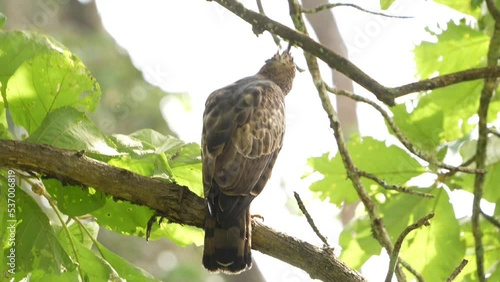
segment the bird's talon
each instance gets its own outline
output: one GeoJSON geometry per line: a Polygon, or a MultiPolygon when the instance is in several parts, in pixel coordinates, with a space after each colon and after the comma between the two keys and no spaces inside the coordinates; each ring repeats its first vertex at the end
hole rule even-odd
{"type": "Polygon", "coordinates": [[[263,222],[264,222],[264,218],[263,216],[258,214],[253,214],[255,215],[251,215],[249,216],[253,219],[257,218],[261,220],[263,222]]]}

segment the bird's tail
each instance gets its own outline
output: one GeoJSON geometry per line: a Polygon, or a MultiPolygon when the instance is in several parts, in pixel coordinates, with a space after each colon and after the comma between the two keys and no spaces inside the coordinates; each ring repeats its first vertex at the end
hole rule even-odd
{"type": "Polygon", "coordinates": [[[229,274],[236,274],[250,268],[252,263],[251,254],[251,220],[248,207],[241,215],[236,218],[229,218],[222,223],[219,223],[214,215],[207,214],[205,221],[205,237],[203,257],[202,261],[205,268],[213,272],[223,272],[229,274]]]}

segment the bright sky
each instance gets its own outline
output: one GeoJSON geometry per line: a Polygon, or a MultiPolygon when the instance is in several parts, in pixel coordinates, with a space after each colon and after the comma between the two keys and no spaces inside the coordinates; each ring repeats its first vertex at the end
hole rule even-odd
{"type": "MultiPolygon", "coordinates": [[[[213,2],[198,0],[169,1],[161,0],[138,0],[114,1],[98,0],[97,5],[105,27],[121,47],[128,51],[134,63],[151,83],[158,85],[168,92],[187,92],[191,98],[192,108],[186,111],[179,100],[172,98],[162,100],[162,113],[182,140],[200,142],[202,116],[205,100],[210,93],[243,77],[255,74],[263,63],[278,50],[268,32],[256,37],[253,33],[250,25],[213,2]]],[[[303,217],[290,215],[286,207],[296,205],[285,197],[295,191],[299,192],[323,234],[329,238],[331,245],[337,247],[341,225],[336,218],[338,211],[330,205],[322,203],[307,191],[310,183],[299,179],[307,169],[306,162],[308,157],[336,150],[334,138],[308,73],[304,72],[296,77],[293,90],[287,97],[287,128],[284,145],[273,173],[273,177],[262,194],[252,204],[252,212],[264,215],[266,224],[278,230],[315,244],[321,245],[303,217]]],[[[448,8],[423,0],[405,0],[394,3],[388,14],[415,17],[411,19],[396,19],[370,15],[348,7],[339,7],[334,10],[340,30],[349,49],[351,61],[384,85],[395,86],[414,81],[415,69],[411,50],[420,40],[433,40],[423,29],[427,26],[436,27],[438,22],[442,24],[453,18],[458,19],[460,15],[452,13],[448,8]]],[[[268,281],[310,281],[308,274],[254,251],[258,265],[268,281]]],[[[361,134],[384,139],[387,131],[379,114],[361,104],[358,109],[361,134]]],[[[292,27],[288,12],[287,1],[262,1],[268,16],[292,27]]],[[[380,265],[388,265],[383,257],[373,259],[362,271],[372,281],[382,281],[386,271],[380,272],[380,265]]],[[[341,1],[345,3],[354,2],[366,9],[378,11],[379,0],[341,1]]],[[[296,49],[292,52],[299,67],[307,68],[301,50],[296,49]]],[[[256,10],[255,0],[243,0],[245,6],[256,10]]],[[[363,88],[357,87],[354,92],[371,97],[363,88]]]]}

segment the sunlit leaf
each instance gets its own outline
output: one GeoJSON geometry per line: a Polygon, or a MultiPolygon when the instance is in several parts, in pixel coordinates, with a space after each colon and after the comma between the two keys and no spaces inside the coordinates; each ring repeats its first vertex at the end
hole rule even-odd
{"type": "MultiPolygon", "coordinates": [[[[353,161],[359,169],[377,175],[389,183],[402,185],[412,178],[422,173],[424,170],[417,161],[401,149],[393,145],[388,146],[383,142],[367,137],[361,139],[354,137],[348,146],[353,161]]],[[[315,182],[310,186],[311,191],[318,192],[322,200],[327,198],[333,203],[339,205],[344,201],[348,203],[355,201],[358,198],[351,181],[347,178],[347,174],[339,154],[330,160],[327,153],[319,157],[310,158],[308,164],[317,172],[323,175],[323,179],[315,182]]],[[[371,185],[376,185],[373,181],[366,179],[362,179],[367,188],[371,185]]]]}
{"type": "Polygon", "coordinates": [[[75,269],[75,266],[65,250],[62,248],[57,236],[46,215],[32,198],[20,189],[16,189],[16,212],[18,225],[16,231],[16,256],[17,266],[20,271],[30,271],[34,269],[42,269],[47,273],[60,273],[64,269],[71,270],[75,269]]]}
{"type": "Polygon", "coordinates": [[[89,188],[84,188],[80,186],[74,186],[62,185],[62,183],[53,179],[46,179],[43,181],[47,190],[57,203],[59,210],[63,213],[70,216],[80,216],[91,212],[103,206],[106,201],[106,197],[102,192],[89,188]]]}
{"type": "Polygon", "coordinates": [[[364,218],[357,219],[348,224],[342,231],[339,238],[339,243],[342,248],[342,252],[339,259],[344,262],[349,266],[355,269],[359,269],[371,256],[380,254],[381,248],[380,244],[373,237],[368,217],[362,217],[364,218]]]}
{"type": "Polygon", "coordinates": [[[392,5],[395,0],[380,0],[380,5],[381,9],[386,10],[392,5]]]}
{"type": "Polygon", "coordinates": [[[0,32],[0,68],[3,99],[7,99],[15,124],[23,127],[30,133],[40,126],[40,124],[48,113],[58,108],[69,106],[88,111],[95,111],[100,95],[100,86],[80,60],[63,46],[50,37],[33,33],[16,31],[10,32],[0,32]]]}
{"type": "Polygon", "coordinates": [[[101,208],[90,213],[95,216],[99,225],[116,232],[126,235],[131,235],[144,237],[146,233],[146,227],[148,220],[152,217],[154,213],[150,208],[133,204],[129,202],[116,200],[107,197],[106,204],[101,208]]]}
{"type": "Polygon", "coordinates": [[[435,2],[443,4],[451,8],[459,11],[465,14],[467,14],[473,16],[477,18],[481,15],[481,10],[477,2],[481,2],[477,0],[435,0],[435,2]]]}
{"type": "MultiPolygon", "coordinates": [[[[405,196],[400,198],[394,206],[405,207],[409,201],[416,203],[412,206],[407,206],[410,210],[406,212],[403,210],[397,211],[387,208],[384,217],[385,222],[389,221],[389,217],[408,217],[408,223],[412,223],[429,213],[434,212],[435,216],[430,222],[430,226],[424,226],[410,233],[406,238],[400,253],[403,258],[426,278],[426,281],[444,281],[459,264],[465,255],[465,242],[461,239],[459,225],[457,221],[447,193],[444,189],[435,189],[431,192],[437,197],[432,199],[405,196]]],[[[394,235],[403,231],[401,224],[396,230],[388,226],[390,232],[394,235]]]]}
{"type": "Polygon", "coordinates": [[[436,43],[432,42],[423,42],[414,48],[415,57],[418,73],[422,78],[428,78],[437,72],[442,75],[458,71],[485,66],[490,37],[479,31],[478,31],[467,25],[462,21],[457,25],[451,20],[444,31],[440,34],[430,33],[437,36],[438,41],[436,43]]]}
{"type": "Polygon", "coordinates": [[[112,156],[119,155],[119,152],[114,148],[116,147],[110,139],[104,135],[84,113],[72,108],[65,107],[50,112],[43,121],[38,129],[29,136],[28,140],[34,142],[48,144],[60,148],[76,150],[84,150],[85,152],[99,154],[97,155],[112,156]]]}

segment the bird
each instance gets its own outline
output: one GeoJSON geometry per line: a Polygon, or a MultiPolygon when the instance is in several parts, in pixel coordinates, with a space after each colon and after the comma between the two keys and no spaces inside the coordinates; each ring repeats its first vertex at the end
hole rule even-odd
{"type": "Polygon", "coordinates": [[[260,194],[269,179],[278,154],[282,147],[285,128],[285,96],[291,91],[296,68],[289,48],[281,53],[277,52],[272,58],[268,59],[255,75],[243,78],[210,94],[206,100],[203,121],[201,148],[202,154],[202,174],[205,198],[208,208],[204,224],[205,236],[202,263],[208,271],[216,273],[237,274],[252,267],[251,248],[251,218],[249,207],[254,198],[260,194]]]}

